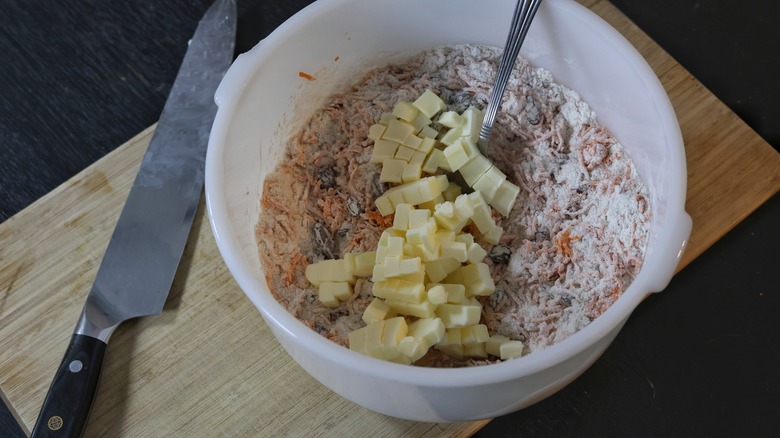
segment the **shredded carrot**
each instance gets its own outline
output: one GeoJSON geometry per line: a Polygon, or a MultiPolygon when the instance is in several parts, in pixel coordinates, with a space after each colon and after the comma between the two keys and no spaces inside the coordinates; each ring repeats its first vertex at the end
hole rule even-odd
{"type": "Polygon", "coordinates": [[[374,210],[368,210],[367,213],[369,217],[369,221],[376,226],[381,226],[386,228],[392,226],[393,220],[393,214],[386,216],[382,216],[378,211],[374,210]]]}
{"type": "Polygon", "coordinates": [[[283,271],[283,277],[286,286],[292,285],[295,280],[297,267],[299,265],[303,265],[304,269],[308,263],[306,258],[300,251],[296,251],[295,255],[292,256],[289,264],[287,264],[282,267],[283,271]]]}
{"type": "Polygon", "coordinates": [[[301,71],[297,74],[301,77],[310,81],[315,79],[313,76],[305,72],[301,71]]]}
{"type": "Polygon", "coordinates": [[[563,231],[560,235],[555,237],[554,241],[559,250],[564,254],[570,257],[573,255],[572,250],[569,244],[573,241],[579,240],[581,236],[571,236],[569,229],[563,231]]]}

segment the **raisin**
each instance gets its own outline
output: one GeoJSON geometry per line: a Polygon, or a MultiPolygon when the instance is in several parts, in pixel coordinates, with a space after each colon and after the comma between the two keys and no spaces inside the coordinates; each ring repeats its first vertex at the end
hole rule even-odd
{"type": "Polygon", "coordinates": [[[320,182],[320,187],[324,189],[331,188],[336,185],[336,174],[332,167],[321,167],[317,169],[317,178],[320,182]]]}
{"type": "Polygon", "coordinates": [[[315,251],[326,259],[335,259],[335,245],[333,237],[329,230],[320,222],[314,222],[311,228],[312,239],[316,245],[315,251]]]}
{"type": "Polygon", "coordinates": [[[359,216],[363,211],[363,209],[359,201],[354,196],[350,196],[347,200],[346,205],[347,205],[347,209],[352,216],[355,217],[359,216]]]}
{"type": "Polygon", "coordinates": [[[387,189],[386,184],[380,180],[380,173],[377,172],[372,182],[371,187],[374,196],[377,197],[381,196],[387,189]]]}
{"type": "Polygon", "coordinates": [[[329,330],[326,326],[318,322],[316,323],[315,324],[315,331],[321,335],[324,336],[328,334],[329,330]]]}
{"type": "Polygon", "coordinates": [[[495,310],[499,308],[500,303],[504,300],[504,290],[501,288],[497,288],[489,297],[488,301],[488,305],[490,308],[495,310]]]}
{"type": "Polygon", "coordinates": [[[572,295],[568,293],[564,293],[560,298],[561,303],[564,307],[568,307],[572,305],[573,296],[572,295]]]}
{"type": "Polygon", "coordinates": [[[497,264],[504,263],[508,263],[511,258],[512,254],[510,248],[503,244],[495,244],[491,249],[488,255],[493,262],[497,264]]]}

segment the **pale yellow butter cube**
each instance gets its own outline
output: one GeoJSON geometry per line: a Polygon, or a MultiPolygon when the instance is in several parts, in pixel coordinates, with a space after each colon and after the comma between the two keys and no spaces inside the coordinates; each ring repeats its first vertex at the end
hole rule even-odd
{"type": "Polygon", "coordinates": [[[482,344],[484,345],[489,338],[489,334],[487,326],[483,324],[476,324],[471,326],[465,327],[461,329],[461,341],[464,346],[472,345],[477,344],[482,344]]]}
{"type": "Polygon", "coordinates": [[[437,130],[430,126],[425,126],[417,133],[422,137],[427,138],[434,139],[438,136],[439,132],[437,130]]]}
{"type": "Polygon", "coordinates": [[[399,353],[398,348],[400,341],[407,336],[408,328],[405,318],[400,316],[387,319],[384,323],[381,340],[383,356],[387,359],[395,358],[399,353]]]}
{"type": "Polygon", "coordinates": [[[524,346],[522,342],[517,340],[508,340],[510,341],[503,342],[500,346],[500,350],[499,355],[502,360],[506,360],[514,358],[521,357],[523,353],[524,346]]]}
{"type": "Polygon", "coordinates": [[[436,145],[436,140],[432,138],[424,137],[423,136],[422,140],[417,148],[418,152],[426,154],[430,154],[434,149],[435,143],[436,145]]]}
{"type": "MultiPolygon", "coordinates": [[[[457,184],[449,184],[447,188],[442,193],[445,201],[453,201],[453,203],[462,192],[462,188],[457,184]]],[[[441,152],[442,156],[443,158],[443,152],[441,152]]]]}
{"type": "MultiPolygon", "coordinates": [[[[385,192],[387,195],[394,208],[398,204],[407,202],[405,199],[403,190],[395,190],[393,191],[389,190],[385,192]]],[[[400,187],[402,186],[397,186],[400,187]]]]}
{"type": "Polygon", "coordinates": [[[406,161],[399,159],[389,158],[382,161],[382,169],[380,173],[380,181],[384,182],[397,183],[403,182],[403,178],[404,166],[407,164],[406,161]]]}
{"type": "Polygon", "coordinates": [[[437,306],[435,312],[436,316],[440,318],[446,328],[459,328],[468,326],[478,324],[481,316],[482,307],[477,305],[444,303],[437,306]]]}
{"type": "Polygon", "coordinates": [[[346,301],[352,296],[353,292],[352,285],[346,282],[324,282],[319,285],[319,290],[321,294],[323,289],[329,289],[329,295],[332,295],[340,301],[346,301]]]}
{"type": "Polygon", "coordinates": [[[387,299],[385,303],[400,314],[410,316],[414,316],[420,318],[430,318],[434,316],[436,305],[426,300],[420,303],[414,303],[398,300],[387,299]]]}
{"type": "Polygon", "coordinates": [[[363,253],[356,253],[354,260],[354,276],[363,277],[368,277],[372,275],[373,269],[375,263],[376,257],[376,251],[368,251],[363,253]]]}
{"type": "Polygon", "coordinates": [[[446,242],[455,242],[455,232],[451,230],[441,229],[437,229],[435,236],[436,242],[436,247],[441,247],[442,244],[446,242]]]}
{"type": "Polygon", "coordinates": [[[468,137],[474,141],[478,141],[479,133],[484,116],[484,112],[472,106],[471,106],[462,112],[462,116],[465,120],[463,127],[463,136],[468,137]]]}
{"type": "Polygon", "coordinates": [[[327,307],[334,308],[339,306],[340,301],[335,295],[335,290],[327,286],[335,283],[327,282],[321,282],[318,288],[318,297],[321,303],[327,307]]]}
{"type": "Polygon", "coordinates": [[[479,204],[474,207],[474,212],[471,217],[471,221],[475,224],[477,228],[483,235],[489,232],[496,226],[490,212],[490,207],[486,204],[479,204]]]}
{"type": "Polygon", "coordinates": [[[441,255],[438,246],[432,250],[427,249],[424,245],[412,245],[413,251],[413,255],[416,257],[420,257],[423,262],[427,262],[439,259],[441,255]]]}
{"type": "Polygon", "coordinates": [[[504,216],[508,216],[520,191],[519,187],[508,181],[504,180],[498,188],[492,199],[491,204],[495,210],[504,216]]]}
{"type": "Polygon", "coordinates": [[[411,336],[407,336],[399,342],[398,351],[405,356],[408,357],[411,362],[415,362],[421,358],[427,353],[428,349],[421,341],[411,336]]]}
{"type": "Polygon", "coordinates": [[[457,171],[470,160],[467,153],[463,146],[462,140],[458,139],[444,149],[443,153],[451,171],[457,171]]]}
{"type": "Polygon", "coordinates": [[[367,326],[351,331],[348,335],[348,345],[350,350],[365,354],[367,348],[366,345],[366,334],[368,330],[367,326]]]}
{"type": "Polygon", "coordinates": [[[457,260],[462,263],[467,261],[468,255],[467,247],[465,243],[457,242],[443,242],[441,245],[441,249],[442,257],[451,257],[457,260]]]}
{"type": "Polygon", "coordinates": [[[463,148],[470,160],[471,159],[477,156],[481,155],[478,147],[476,142],[471,139],[467,137],[461,137],[461,143],[463,148]]]}
{"type": "Polygon", "coordinates": [[[383,139],[390,140],[400,144],[404,141],[409,134],[413,132],[414,129],[412,125],[403,121],[395,119],[389,122],[385,131],[382,136],[383,139]]]}
{"type": "Polygon", "coordinates": [[[401,119],[408,122],[412,122],[416,117],[419,111],[415,106],[408,102],[402,101],[396,104],[392,112],[396,116],[401,119]]]}
{"type": "Polygon", "coordinates": [[[421,168],[427,157],[426,153],[421,152],[418,150],[419,151],[415,151],[410,159],[409,164],[415,164],[419,166],[421,168]]]}
{"type": "Polygon", "coordinates": [[[369,127],[369,131],[366,137],[372,140],[376,140],[380,139],[382,135],[385,131],[386,130],[386,126],[382,124],[374,124],[369,127]]]}
{"type": "Polygon", "coordinates": [[[480,343],[476,344],[468,344],[470,345],[463,344],[463,355],[466,357],[477,358],[482,359],[486,359],[488,356],[486,349],[485,343],[480,343]]]}
{"type": "Polygon", "coordinates": [[[365,354],[377,358],[384,359],[382,352],[382,335],[384,327],[384,320],[376,323],[367,325],[366,327],[365,342],[365,354]]]}
{"type": "Polygon", "coordinates": [[[438,123],[448,128],[462,127],[466,121],[461,115],[454,111],[446,111],[441,114],[437,120],[438,123]]]}
{"type": "Polygon", "coordinates": [[[399,146],[394,157],[395,159],[402,160],[407,164],[411,159],[414,154],[415,150],[409,147],[403,145],[399,145],[399,146]]]}
{"type": "Polygon", "coordinates": [[[402,182],[406,183],[418,180],[421,178],[422,173],[421,164],[419,163],[411,163],[411,162],[403,167],[402,178],[402,182]]]}
{"type": "Polygon", "coordinates": [[[510,340],[508,337],[501,335],[495,334],[490,336],[486,342],[486,350],[488,354],[499,357],[501,356],[500,350],[500,346],[504,343],[510,340]]]}
{"type": "Polygon", "coordinates": [[[463,358],[463,346],[460,341],[460,330],[456,328],[454,329],[447,329],[442,340],[434,346],[435,348],[447,355],[454,358],[463,358]]]}
{"type": "Polygon", "coordinates": [[[460,233],[455,236],[455,241],[466,243],[468,245],[475,243],[473,235],[469,233],[460,233]]]}
{"type": "Polygon", "coordinates": [[[437,149],[433,149],[426,157],[422,167],[422,171],[426,173],[431,174],[435,173],[438,169],[441,162],[444,158],[443,152],[437,149]]]}
{"type": "Polygon", "coordinates": [[[495,286],[487,264],[484,263],[466,264],[459,268],[463,281],[463,283],[466,288],[466,294],[468,297],[481,296],[487,296],[491,294],[495,291],[495,286]]]}
{"type": "Polygon", "coordinates": [[[391,278],[374,284],[373,288],[373,292],[376,297],[385,298],[387,304],[391,307],[390,301],[396,301],[414,304],[418,304],[424,302],[427,298],[427,294],[424,285],[420,283],[403,280],[393,279],[391,278]]]}
{"type": "Polygon", "coordinates": [[[436,240],[435,238],[437,229],[435,220],[428,220],[424,225],[411,228],[406,232],[406,238],[409,243],[413,245],[422,245],[426,250],[431,252],[436,250],[436,240]]]}
{"type": "Polygon", "coordinates": [[[422,209],[423,208],[428,210],[432,213],[434,212],[435,208],[436,205],[441,203],[445,201],[441,195],[440,195],[433,199],[434,200],[424,202],[419,204],[418,207],[422,209]]]}
{"type": "Polygon", "coordinates": [[[424,113],[418,111],[418,112],[414,119],[410,122],[414,128],[416,133],[421,133],[422,130],[427,127],[432,123],[431,119],[427,117],[424,113]]]}
{"type": "MultiPolygon", "coordinates": [[[[484,174],[474,183],[472,187],[475,191],[479,191],[487,202],[490,203],[498,189],[500,183],[496,183],[490,179],[487,175],[490,171],[490,170],[484,174]]],[[[492,167],[489,169],[493,169],[496,167],[492,167]]]]}
{"type": "Polygon", "coordinates": [[[409,211],[408,221],[409,219],[409,224],[408,228],[410,229],[428,225],[429,219],[431,218],[431,214],[430,210],[424,209],[413,209],[409,211]]]}
{"type": "Polygon", "coordinates": [[[418,150],[423,140],[419,137],[414,134],[415,133],[410,133],[407,137],[401,144],[407,147],[411,148],[415,150],[418,150]]]}
{"type": "Polygon", "coordinates": [[[317,286],[322,282],[347,282],[353,285],[356,280],[353,274],[353,270],[349,263],[343,259],[337,259],[335,260],[324,260],[307,266],[305,270],[305,276],[312,285],[317,286]]]}
{"type": "Polygon", "coordinates": [[[365,309],[362,316],[362,320],[367,324],[370,324],[384,320],[395,315],[395,314],[383,300],[379,298],[374,298],[371,302],[365,309]]]}
{"type": "Polygon", "coordinates": [[[387,257],[399,257],[399,258],[403,256],[404,237],[394,236],[390,235],[387,239],[387,257]]]}
{"type": "Polygon", "coordinates": [[[375,205],[377,209],[382,216],[386,216],[393,213],[394,209],[393,205],[388,196],[382,195],[375,200],[375,205]]]}
{"type": "MultiPolygon", "coordinates": [[[[405,232],[408,228],[409,222],[408,223],[409,213],[413,208],[412,204],[402,203],[395,206],[395,214],[393,219],[393,223],[392,227],[396,230],[405,232]]],[[[381,239],[380,244],[381,246],[381,239]]]]}
{"type": "Polygon", "coordinates": [[[444,145],[448,146],[452,144],[456,141],[460,139],[462,135],[462,128],[458,127],[448,129],[444,134],[443,134],[439,140],[444,145]]]}
{"type": "Polygon", "coordinates": [[[439,284],[435,284],[427,290],[427,299],[432,303],[437,305],[447,303],[447,294],[445,288],[439,284]]]}
{"type": "Polygon", "coordinates": [[[461,284],[453,283],[439,283],[446,291],[447,295],[447,302],[453,304],[461,304],[466,302],[465,286],[461,284]]]}
{"type": "Polygon", "coordinates": [[[487,254],[487,252],[478,244],[472,241],[472,242],[468,244],[467,261],[470,263],[474,264],[482,262],[487,254]]]}
{"type": "Polygon", "coordinates": [[[411,365],[412,361],[406,356],[398,352],[398,353],[395,357],[386,359],[387,361],[400,364],[403,365],[411,365]]]}
{"type": "Polygon", "coordinates": [[[421,318],[408,325],[408,334],[414,338],[422,342],[426,350],[430,347],[441,341],[444,337],[445,332],[445,328],[442,322],[439,318],[421,318]]]}
{"type": "Polygon", "coordinates": [[[499,226],[495,226],[490,230],[483,236],[486,242],[493,244],[499,243],[501,235],[503,234],[503,229],[499,226]]]}
{"type": "Polygon", "coordinates": [[[394,157],[399,146],[400,145],[396,142],[384,139],[377,139],[372,150],[372,155],[370,161],[373,163],[382,163],[384,160],[389,159],[394,157]]]}
{"type": "Polygon", "coordinates": [[[441,258],[424,263],[425,272],[430,282],[435,283],[439,283],[453,272],[457,270],[460,266],[460,262],[452,258],[441,258]]]}
{"type": "Polygon", "coordinates": [[[476,182],[489,168],[493,166],[488,159],[481,154],[478,154],[470,159],[470,160],[459,169],[459,172],[467,184],[472,187],[476,182]]]}
{"type": "Polygon", "coordinates": [[[395,266],[389,267],[387,265],[387,260],[386,258],[385,278],[392,277],[398,277],[415,274],[422,272],[424,272],[421,259],[418,256],[413,258],[408,258],[400,260],[395,266]]]}
{"type": "Polygon", "coordinates": [[[427,90],[412,103],[417,109],[429,118],[433,118],[438,112],[442,111],[447,107],[443,100],[430,90],[427,90]]]}

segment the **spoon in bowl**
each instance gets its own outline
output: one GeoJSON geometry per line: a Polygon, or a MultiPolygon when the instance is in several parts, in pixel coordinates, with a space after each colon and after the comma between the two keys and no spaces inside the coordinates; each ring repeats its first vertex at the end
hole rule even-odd
{"type": "Polygon", "coordinates": [[[511,74],[521,46],[525,38],[531,23],[542,0],[518,0],[513,16],[509,33],[499,65],[494,86],[491,92],[479,134],[478,146],[483,155],[487,156],[489,141],[495,120],[506,86],[511,74]]]}

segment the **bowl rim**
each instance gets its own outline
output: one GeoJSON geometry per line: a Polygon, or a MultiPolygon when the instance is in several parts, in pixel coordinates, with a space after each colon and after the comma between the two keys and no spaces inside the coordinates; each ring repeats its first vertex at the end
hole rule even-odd
{"type": "MultiPolygon", "coordinates": [[[[224,195],[222,151],[241,91],[253,73],[252,66],[257,64],[288,34],[303,26],[320,12],[354,0],[319,0],[306,7],[293,16],[247,53],[240,55],[234,66],[240,71],[234,73],[229,84],[222,81],[215,97],[219,106],[210,136],[206,162],[206,197],[208,218],[219,250],[234,278],[272,328],[281,330],[326,360],[339,363],[345,369],[394,381],[426,387],[462,387],[497,383],[533,374],[559,364],[589,348],[621,326],[643,299],[655,291],[653,282],[639,274],[616,302],[586,326],[562,341],[523,357],[489,365],[461,368],[436,368],[412,367],[372,358],[350,350],[319,335],[293,316],[275,299],[261,278],[261,290],[257,289],[257,275],[243,259],[241,248],[232,233],[224,195]]],[[[595,31],[607,35],[622,58],[631,64],[653,97],[653,104],[663,109],[659,111],[668,141],[682,157],[682,168],[673,178],[679,181],[675,193],[677,198],[669,200],[669,208],[685,216],[684,206],[687,178],[683,145],[678,123],[666,92],[653,71],[636,49],[616,30],[592,11],[572,0],[548,0],[549,6],[571,14],[595,31]]],[[[672,276],[668,278],[661,282],[664,286],[672,276]]]]}

